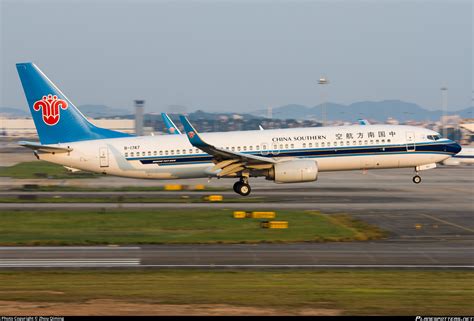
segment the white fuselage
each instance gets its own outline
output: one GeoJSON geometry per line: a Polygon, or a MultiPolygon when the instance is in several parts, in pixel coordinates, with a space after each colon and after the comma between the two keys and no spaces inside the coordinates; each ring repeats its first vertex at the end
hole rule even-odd
{"type": "MultiPolygon", "coordinates": [[[[446,146],[454,142],[444,139],[435,140],[427,138],[436,133],[427,129],[408,126],[380,125],[361,126],[352,126],[305,128],[209,133],[199,134],[206,142],[217,147],[241,153],[248,153],[283,161],[296,158],[315,159],[320,172],[333,171],[384,168],[416,167],[440,162],[454,154],[446,146]]],[[[55,146],[69,146],[73,150],[67,153],[38,153],[41,159],[76,169],[125,177],[159,179],[195,178],[215,176],[210,170],[214,165],[211,156],[192,146],[185,135],[160,135],[83,141],[59,144],[55,146]]]]}

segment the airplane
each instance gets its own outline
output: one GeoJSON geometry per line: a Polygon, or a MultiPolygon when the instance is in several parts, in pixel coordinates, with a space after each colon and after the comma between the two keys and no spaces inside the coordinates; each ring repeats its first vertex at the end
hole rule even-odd
{"type": "Polygon", "coordinates": [[[358,125],[331,127],[299,128],[199,133],[184,115],[179,117],[184,129],[183,135],[138,136],[98,127],[91,123],[86,118],[49,78],[33,63],[20,63],[16,66],[38,134],[40,142],[19,142],[22,146],[32,149],[37,158],[73,169],[125,177],[155,179],[222,178],[237,179],[233,187],[235,192],[243,196],[251,194],[249,180],[253,177],[264,177],[277,183],[295,183],[316,181],[320,172],[390,168],[414,168],[413,183],[421,183],[419,171],[435,168],[437,163],[461,151],[460,145],[429,129],[398,125],[358,125]]]}
{"type": "Polygon", "coordinates": [[[166,127],[168,133],[170,134],[177,135],[181,135],[181,132],[171,119],[166,113],[161,113],[162,118],[166,127]]]}
{"type": "Polygon", "coordinates": [[[462,150],[458,153],[449,158],[442,161],[442,164],[451,166],[456,165],[463,165],[474,164],[474,148],[470,147],[462,147],[462,150]]]}

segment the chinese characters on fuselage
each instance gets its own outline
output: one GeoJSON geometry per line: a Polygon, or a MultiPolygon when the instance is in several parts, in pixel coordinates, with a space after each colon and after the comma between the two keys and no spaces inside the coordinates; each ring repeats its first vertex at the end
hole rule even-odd
{"type": "MultiPolygon", "coordinates": [[[[335,133],[335,140],[353,139],[376,138],[380,138],[393,137],[397,134],[393,131],[370,131],[366,132],[335,133]]],[[[304,136],[273,137],[271,142],[282,142],[303,141],[307,141],[326,140],[328,135],[310,135],[304,136]]]]}

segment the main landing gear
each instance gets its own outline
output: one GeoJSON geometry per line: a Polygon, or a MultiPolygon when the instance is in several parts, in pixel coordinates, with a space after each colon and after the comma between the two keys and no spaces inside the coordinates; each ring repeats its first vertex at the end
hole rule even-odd
{"type": "Polygon", "coordinates": [[[247,196],[250,194],[251,190],[251,188],[249,184],[248,183],[248,178],[246,177],[244,177],[234,184],[233,188],[235,192],[243,196],[247,196]]]}
{"type": "Polygon", "coordinates": [[[413,183],[418,184],[420,183],[422,179],[421,178],[418,174],[418,171],[416,171],[416,175],[412,178],[413,182],[413,183]]]}

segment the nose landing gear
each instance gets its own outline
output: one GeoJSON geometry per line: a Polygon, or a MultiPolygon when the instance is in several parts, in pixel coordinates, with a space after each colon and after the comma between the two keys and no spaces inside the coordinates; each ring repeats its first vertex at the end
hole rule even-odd
{"type": "Polygon", "coordinates": [[[233,188],[235,192],[243,196],[247,196],[250,194],[251,190],[251,188],[249,184],[248,183],[248,178],[244,177],[234,184],[233,188]]]}

